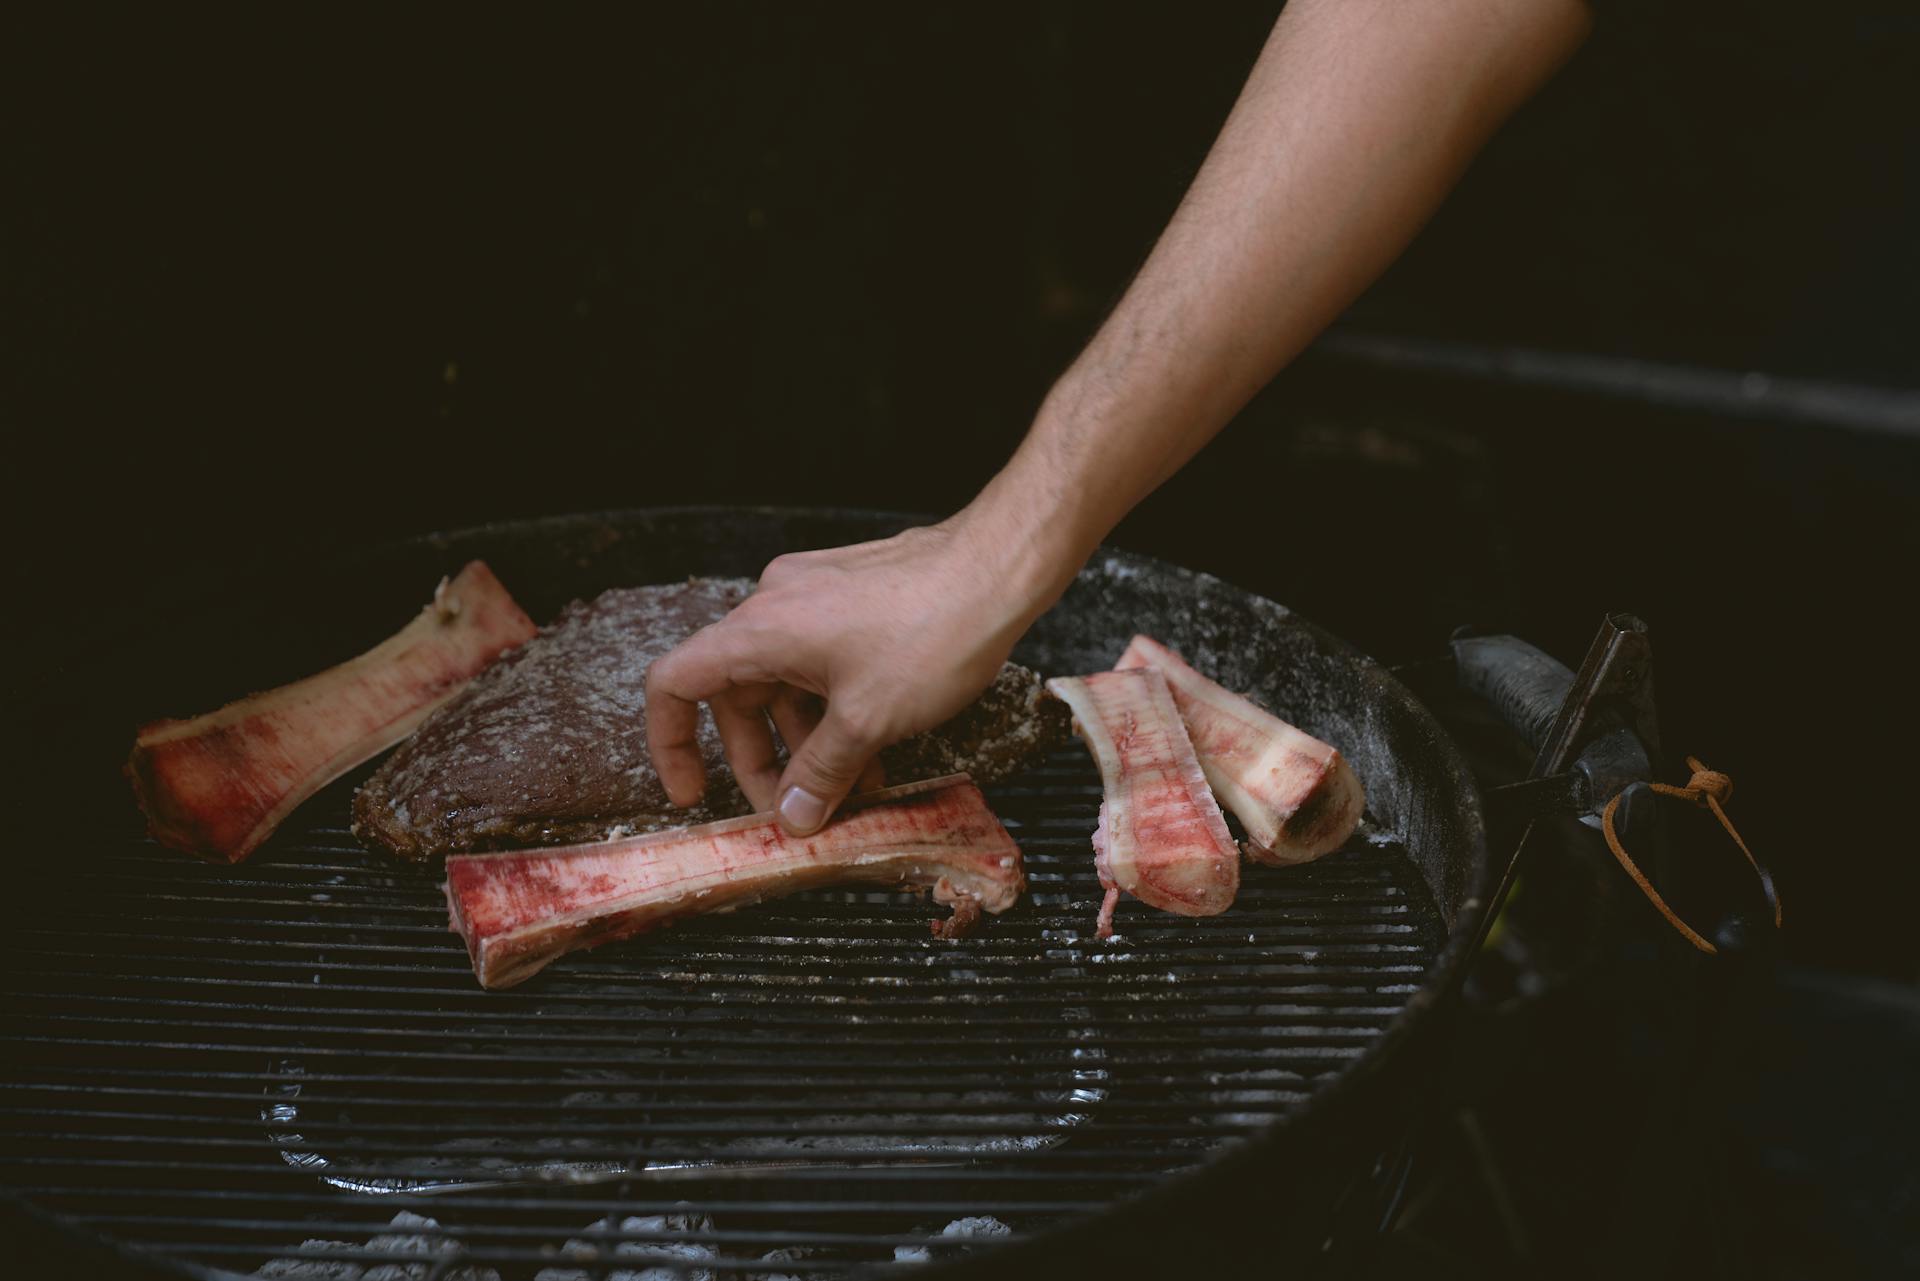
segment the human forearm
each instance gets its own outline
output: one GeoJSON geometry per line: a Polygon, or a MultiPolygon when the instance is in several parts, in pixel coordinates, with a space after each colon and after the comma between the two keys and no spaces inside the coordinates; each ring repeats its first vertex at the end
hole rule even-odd
{"type": "Polygon", "coordinates": [[[1021,577],[1055,593],[1126,512],[1176,471],[1399,254],[1494,128],[1559,66],[1588,29],[1584,0],[1294,0],[1280,18],[1223,130],[1175,216],[1112,315],[1047,398],[1025,443],[966,515],[976,526],[1006,530],[1011,559],[1046,561],[1021,577]]]}
{"type": "Polygon", "coordinates": [[[966,509],[942,524],[873,543],[777,558],[745,605],[652,666],[647,692],[649,747],[672,796],[687,804],[702,787],[697,704],[709,703],[740,784],[757,806],[775,805],[790,830],[807,834],[825,821],[881,747],[951,716],[986,685],[1017,640],[1125,513],[1180,467],[1387,264],[1423,222],[1491,129],[1566,57],[1587,27],[1583,0],[1294,0],[1276,26],[1233,113],[1169,227],[1107,323],[1053,389],[1016,456],[966,509]],[[771,729],[776,726],[790,757],[781,769],[771,729]]]}

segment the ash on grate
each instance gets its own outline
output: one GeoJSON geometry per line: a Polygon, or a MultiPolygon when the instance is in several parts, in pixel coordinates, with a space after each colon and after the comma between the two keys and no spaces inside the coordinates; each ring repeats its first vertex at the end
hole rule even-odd
{"type": "MultiPolygon", "coordinates": [[[[459,1243],[441,1234],[437,1220],[402,1210],[391,1220],[389,1227],[404,1231],[375,1235],[360,1247],[347,1242],[310,1239],[297,1248],[301,1256],[318,1256],[348,1251],[366,1251],[404,1256],[424,1256],[427,1261],[404,1263],[372,1263],[316,1257],[285,1257],[268,1261],[252,1275],[263,1278],[277,1278],[283,1281],[426,1281],[434,1272],[433,1257],[460,1252],[459,1243]]],[[[435,1281],[501,1281],[494,1269],[469,1264],[439,1273],[435,1281]]]]}
{"type": "MultiPolygon", "coordinates": [[[[717,1253],[707,1245],[677,1240],[624,1240],[608,1243],[572,1238],[562,1246],[560,1253],[572,1261],[597,1263],[609,1257],[618,1259],[644,1255],[655,1259],[664,1256],[696,1263],[714,1259],[717,1253]]],[[[670,1214],[658,1216],[635,1216],[616,1221],[611,1215],[588,1226],[586,1231],[635,1237],[654,1236],[665,1233],[712,1232],[712,1219],[706,1215],[670,1214]]],[[[644,1266],[638,1269],[625,1269],[604,1273],[605,1281],[713,1281],[712,1270],[644,1266]]],[[[537,1273],[533,1281],[591,1281],[593,1274],[582,1268],[547,1267],[537,1273]]]]}
{"type": "MultiPolygon", "coordinates": [[[[942,1242],[991,1239],[1010,1235],[1014,1229],[991,1216],[968,1216],[953,1221],[940,1231],[935,1239],[942,1242]]],[[[901,1246],[894,1249],[895,1262],[930,1262],[933,1256],[930,1250],[923,1246],[901,1246]]]]}
{"type": "MultiPolygon", "coordinates": [[[[759,1261],[764,1264],[777,1265],[808,1260],[821,1252],[813,1247],[795,1246],[777,1248],[762,1255],[759,1261]]],[[[770,1271],[747,1273],[747,1281],[802,1281],[799,1277],[784,1272],[770,1271]]]]}

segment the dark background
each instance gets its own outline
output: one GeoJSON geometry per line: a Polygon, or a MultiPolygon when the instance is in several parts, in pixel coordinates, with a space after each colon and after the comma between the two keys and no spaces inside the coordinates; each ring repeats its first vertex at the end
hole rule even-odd
{"type": "MultiPolygon", "coordinates": [[[[0,165],[0,416],[8,438],[7,571],[21,687],[107,623],[136,632],[212,574],[437,528],[568,510],[689,502],[844,504],[945,513],[961,504],[1010,452],[1043,393],[1123,287],[1183,190],[1258,49],[1274,5],[719,8],[649,12],[315,8],[296,18],[203,10],[6,19],[0,165]]],[[[1199,460],[1121,527],[1116,542],[1215,572],[1294,606],[1389,662],[1436,654],[1458,622],[1511,625],[1575,663],[1605,609],[1633,609],[1653,622],[1668,742],[1734,775],[1742,829],[1780,874],[1794,956],[1912,980],[1911,907],[1920,882],[1907,806],[1920,453],[1920,298],[1919,19],[1904,0],[1768,3],[1607,6],[1587,50],[1500,136],[1408,257],[1199,460]],[[1486,367],[1476,375],[1379,354],[1382,337],[1486,367]],[[1695,371],[1699,395],[1663,396],[1641,362],[1695,371]],[[1519,375],[1511,350],[1605,359],[1519,375]]]]}

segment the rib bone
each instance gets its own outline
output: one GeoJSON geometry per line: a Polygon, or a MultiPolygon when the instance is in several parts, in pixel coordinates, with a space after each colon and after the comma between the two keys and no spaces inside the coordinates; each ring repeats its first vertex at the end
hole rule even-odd
{"type": "Polygon", "coordinates": [[[932,889],[935,900],[956,906],[969,899],[995,914],[1013,905],[1025,886],[1020,850],[966,775],[951,775],[856,797],[824,830],[809,838],[791,838],[765,813],[613,841],[553,848],[450,856],[446,864],[450,927],[464,938],[478,979],[485,988],[512,987],[568,951],[596,946],[695,915],[723,910],[811,888],[855,883],[932,889]]]}
{"type": "Polygon", "coordinates": [[[503,652],[531,638],[536,628],[483,562],[475,560],[439,588],[420,616],[379,646],[347,662],[304,680],[241,699],[193,720],[159,720],[140,728],[126,770],[155,841],[216,861],[237,862],[247,857],[296,806],[335,778],[405,737],[431,712],[503,652]]]}

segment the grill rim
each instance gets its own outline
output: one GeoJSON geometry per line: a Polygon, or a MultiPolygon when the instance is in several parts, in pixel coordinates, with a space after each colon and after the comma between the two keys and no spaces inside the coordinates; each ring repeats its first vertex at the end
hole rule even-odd
{"type": "MultiPolygon", "coordinates": [[[[1302,1156],[1346,1132],[1372,1132],[1381,1127],[1362,1123],[1370,1106],[1382,1117],[1401,1114],[1408,1095],[1417,1093],[1415,1062],[1440,1036],[1497,887],[1498,873],[1489,856],[1480,794],[1459,751],[1433,714],[1388,669],[1312,621],[1215,575],[1105,545],[1088,562],[1114,561],[1156,581],[1219,589],[1282,611],[1289,622],[1347,669],[1367,703],[1390,710],[1416,732],[1419,751],[1418,768],[1435,776],[1455,812],[1452,857],[1468,867],[1464,894],[1451,904],[1422,858],[1414,860],[1445,920],[1446,936],[1436,958],[1379,1034],[1296,1109],[1275,1119],[1261,1136],[1214,1152],[1197,1166],[1161,1176],[1144,1191],[1109,1201],[1107,1212],[1049,1229],[974,1258],[937,1259],[916,1268],[916,1274],[943,1278],[985,1274],[986,1269],[1089,1257],[1122,1208],[1139,1214],[1207,1201],[1206,1191],[1271,1176],[1277,1168],[1302,1169],[1302,1156]]],[[[675,521],[763,519],[782,522],[782,536],[796,528],[836,531],[823,540],[785,538],[792,549],[881,537],[939,519],[934,516],[867,508],[702,504],[586,511],[488,523],[304,556],[300,565],[340,575],[400,552],[453,557],[492,556],[475,546],[493,540],[552,542],[617,527],[624,538],[675,521]]],[[[35,1221],[159,1276],[186,1276],[201,1281],[244,1281],[246,1275],[145,1249],[36,1205],[26,1197],[0,1189],[0,1197],[35,1221]]],[[[191,591],[171,598],[145,626],[190,614],[194,605],[230,599],[235,592],[282,579],[287,568],[248,564],[203,576],[191,591]]],[[[126,648],[135,628],[110,630],[61,665],[84,671],[89,663],[126,648]]],[[[32,706],[45,691],[15,685],[3,703],[32,706]]],[[[1417,838],[1404,832],[1410,855],[1417,838]]]]}

